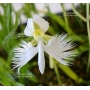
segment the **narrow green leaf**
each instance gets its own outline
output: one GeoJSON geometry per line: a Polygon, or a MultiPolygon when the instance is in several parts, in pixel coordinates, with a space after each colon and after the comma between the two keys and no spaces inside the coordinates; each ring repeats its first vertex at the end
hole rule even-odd
{"type": "Polygon", "coordinates": [[[31,64],[31,65],[27,63],[27,64],[20,69],[21,78],[20,79],[21,82],[25,81],[24,77],[22,80],[21,79],[23,74],[25,78],[27,78],[31,81],[37,83],[38,81],[36,77],[28,68],[30,68],[36,66],[37,64],[38,63],[34,62],[32,63],[31,64]]]}
{"type": "Polygon", "coordinates": [[[37,83],[38,81],[35,75],[29,71],[28,70],[28,74],[29,74],[31,75],[27,78],[31,81],[37,83]]]}
{"type": "MultiPolygon", "coordinates": [[[[51,17],[50,16],[50,20],[51,22],[55,33],[54,34],[59,32],[59,31],[56,21],[55,23],[51,17]]],[[[48,13],[52,13],[51,12],[50,8],[48,4],[46,4],[46,6],[48,13]]],[[[51,30],[50,34],[52,32],[51,30]]]]}
{"type": "Polygon", "coordinates": [[[16,81],[14,80],[10,74],[11,70],[10,66],[8,66],[7,62],[2,58],[0,56],[0,83],[1,83],[5,86],[16,85],[16,81]]]}
{"type": "Polygon", "coordinates": [[[32,3],[30,4],[34,13],[38,13],[36,7],[34,3],[32,3]]]}
{"type": "Polygon", "coordinates": [[[58,82],[58,86],[59,84],[61,87],[62,84],[60,75],[57,64],[56,64],[54,60],[54,68],[57,78],[58,82]]]}
{"type": "Polygon", "coordinates": [[[31,8],[29,3],[25,3],[23,7],[23,10],[26,17],[31,17],[31,8]]]}
{"type": "Polygon", "coordinates": [[[4,22],[4,16],[0,14],[0,22],[2,26],[4,22]]]}
{"type": "Polygon", "coordinates": [[[80,77],[68,66],[62,65],[63,64],[58,64],[58,66],[62,69],[64,73],[72,79],[76,81],[76,82],[83,83],[85,81],[80,77]]]}
{"type": "Polygon", "coordinates": [[[8,43],[8,42],[13,35],[17,29],[18,25],[18,16],[16,16],[16,19],[14,27],[11,32],[7,35],[3,41],[3,45],[7,45],[8,43]]]}
{"type": "Polygon", "coordinates": [[[4,22],[4,29],[6,33],[6,34],[10,32],[10,27],[9,26],[10,22],[9,24],[10,20],[10,16],[11,10],[10,11],[10,6],[9,2],[6,6],[4,13],[5,17],[4,22]]]}
{"type": "Polygon", "coordinates": [[[51,35],[55,35],[56,32],[52,26],[49,26],[49,28],[47,32],[51,35]]]}
{"type": "Polygon", "coordinates": [[[10,18],[9,22],[10,32],[12,30],[13,26],[13,19],[12,21],[13,17],[12,14],[12,10],[13,8],[11,3],[10,6],[10,18]]]}
{"type": "Polygon", "coordinates": [[[75,52],[78,52],[79,55],[83,53],[84,52],[89,50],[89,46],[86,42],[85,44],[80,46],[75,49],[75,52]]]}

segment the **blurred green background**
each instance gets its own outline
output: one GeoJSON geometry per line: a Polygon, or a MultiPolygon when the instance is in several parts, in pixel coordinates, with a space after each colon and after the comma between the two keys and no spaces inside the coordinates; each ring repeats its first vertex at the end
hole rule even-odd
{"type": "Polygon", "coordinates": [[[52,13],[48,4],[47,5],[46,3],[44,8],[48,10],[47,11],[39,10],[36,7],[34,3],[24,3],[20,9],[16,11],[12,4],[13,3],[1,3],[0,6],[1,9],[2,7],[3,15],[0,10],[0,85],[3,86],[28,86],[58,86],[63,85],[67,86],[86,85],[90,85],[89,62],[90,64],[90,47],[89,49],[90,41],[90,26],[89,22],[90,18],[89,14],[90,12],[90,7],[88,3],[86,4],[79,3],[77,6],[74,6],[74,4],[71,4],[72,8],[69,10],[66,9],[64,5],[65,4],[59,4],[62,9],[62,13],[61,11],[57,13],[52,13]],[[32,39],[32,37],[30,38],[25,37],[23,32],[25,28],[26,24],[26,23],[22,22],[22,20],[21,16],[23,15],[26,19],[31,18],[33,14],[42,14],[44,15],[43,18],[48,21],[50,25],[49,29],[46,33],[50,35],[54,35],[58,34],[67,33],[68,35],[68,37],[72,38],[72,40],[78,45],[75,47],[75,51],[79,54],[74,59],[72,62],[74,64],[71,66],[65,66],[57,62],[54,58],[50,57],[45,53],[45,63],[46,63],[45,67],[45,71],[43,75],[39,72],[37,61],[38,59],[38,55],[35,56],[31,61],[21,68],[20,72],[21,74],[19,75],[15,72],[17,72],[17,69],[12,70],[12,64],[13,50],[16,47],[18,47],[22,40],[29,41],[33,40],[32,39]]]}

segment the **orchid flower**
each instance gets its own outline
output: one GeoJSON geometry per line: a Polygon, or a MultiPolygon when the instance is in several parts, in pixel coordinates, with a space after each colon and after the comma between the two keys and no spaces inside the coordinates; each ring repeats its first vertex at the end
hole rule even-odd
{"type": "Polygon", "coordinates": [[[55,35],[57,36],[52,36],[52,37],[48,35],[47,35],[44,33],[48,30],[49,26],[49,23],[39,16],[39,15],[36,14],[32,17],[34,18],[29,18],[27,22],[27,25],[24,31],[24,34],[29,37],[32,36],[34,37],[34,41],[35,43],[22,41],[22,44],[20,44],[20,47],[14,49],[14,56],[12,60],[14,61],[11,63],[14,63],[14,68],[12,69],[17,68],[18,68],[18,74],[20,69],[23,66],[28,62],[38,53],[38,63],[39,69],[42,75],[44,72],[45,67],[45,63],[44,52],[45,52],[54,58],[62,64],[67,65],[69,65],[70,62],[66,61],[66,59],[71,59],[69,60],[73,59],[72,56],[74,55],[74,51],[71,51],[71,49],[75,46],[71,40],[69,39],[65,39],[67,35],[68,34],[62,34],[59,36],[55,35]]]}

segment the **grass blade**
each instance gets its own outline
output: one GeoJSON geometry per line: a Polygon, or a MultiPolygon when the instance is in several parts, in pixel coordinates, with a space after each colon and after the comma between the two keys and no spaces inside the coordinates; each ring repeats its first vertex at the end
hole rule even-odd
{"type": "Polygon", "coordinates": [[[3,44],[6,48],[6,45],[8,45],[8,42],[15,32],[18,26],[18,16],[16,16],[16,19],[14,27],[10,33],[6,36],[3,42],[3,44]]]}

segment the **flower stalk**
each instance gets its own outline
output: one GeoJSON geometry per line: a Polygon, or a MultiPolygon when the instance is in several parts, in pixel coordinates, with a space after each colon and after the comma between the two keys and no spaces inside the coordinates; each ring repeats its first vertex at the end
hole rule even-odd
{"type": "Polygon", "coordinates": [[[89,19],[88,19],[90,15],[89,14],[89,3],[87,3],[86,6],[86,10],[87,22],[87,30],[88,34],[89,46],[89,57],[88,62],[87,71],[87,73],[90,67],[90,26],[89,19]]]}
{"type": "Polygon", "coordinates": [[[75,14],[85,22],[87,22],[87,19],[84,17],[78,12],[77,11],[75,8],[74,3],[72,3],[72,8],[75,14]]]}
{"type": "Polygon", "coordinates": [[[59,71],[58,72],[58,67],[54,59],[53,63],[54,61],[54,69],[57,77],[58,83],[61,87],[62,84],[59,71]]]}

